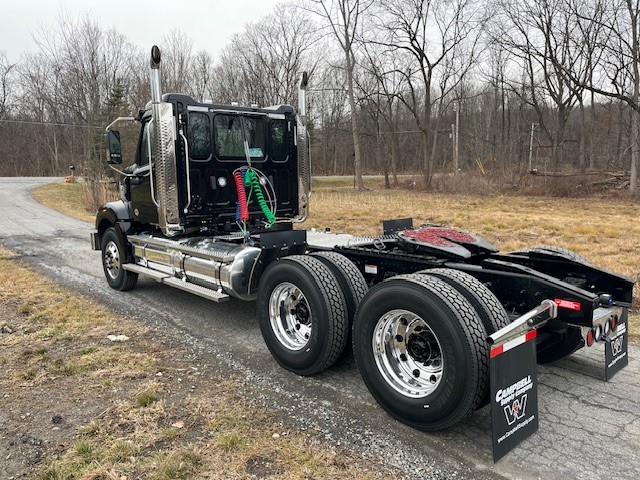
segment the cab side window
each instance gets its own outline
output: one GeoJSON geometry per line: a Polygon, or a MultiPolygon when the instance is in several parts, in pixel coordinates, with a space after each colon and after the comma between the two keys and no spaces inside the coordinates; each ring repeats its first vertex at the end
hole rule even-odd
{"type": "Polygon", "coordinates": [[[211,155],[211,129],[208,115],[203,113],[189,113],[189,121],[188,138],[189,150],[189,155],[191,159],[198,160],[208,160],[211,155]]]}
{"type": "Polygon", "coordinates": [[[153,139],[153,122],[147,121],[144,126],[142,138],[141,153],[139,161],[139,167],[145,166],[149,164],[149,159],[155,160],[153,141],[149,142],[149,138],[153,139]],[[151,150],[149,150],[149,145],[151,142],[151,150]]]}

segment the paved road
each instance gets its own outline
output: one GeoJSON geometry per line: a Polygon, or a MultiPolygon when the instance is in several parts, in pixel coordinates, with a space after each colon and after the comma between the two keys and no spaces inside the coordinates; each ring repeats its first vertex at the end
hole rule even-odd
{"type": "Polygon", "coordinates": [[[321,375],[311,378],[298,377],[278,367],[263,344],[256,318],[254,302],[233,301],[219,305],[144,279],[134,291],[123,293],[110,291],[103,278],[98,253],[90,250],[88,240],[92,225],[63,216],[38,204],[28,194],[31,188],[56,179],[0,179],[0,243],[22,253],[24,259],[55,280],[153,326],[161,334],[177,338],[194,349],[198,362],[214,368],[228,368],[243,379],[248,392],[257,403],[277,410],[296,427],[315,428],[334,444],[353,447],[380,457],[386,463],[400,468],[411,478],[534,478],[553,479],[636,478],[640,469],[640,365],[635,361],[638,348],[629,348],[630,365],[607,384],[603,381],[603,352],[601,347],[586,349],[552,366],[539,367],[540,430],[497,464],[492,464],[489,410],[487,406],[453,429],[434,434],[418,432],[391,419],[376,404],[363,385],[352,359],[343,361],[321,375]]]}

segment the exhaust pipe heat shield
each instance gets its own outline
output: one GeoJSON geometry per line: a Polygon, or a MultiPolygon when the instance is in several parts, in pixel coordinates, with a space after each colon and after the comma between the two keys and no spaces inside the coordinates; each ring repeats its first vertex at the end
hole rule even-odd
{"type": "Polygon", "coordinates": [[[175,149],[176,135],[176,126],[172,103],[161,102],[160,57],[160,52],[157,46],[153,46],[151,54],[150,71],[150,78],[152,97],[152,113],[153,119],[152,142],[155,152],[154,173],[157,202],[159,226],[165,235],[171,236],[183,230],[180,221],[177,178],[176,173],[176,153],[175,149]]]}

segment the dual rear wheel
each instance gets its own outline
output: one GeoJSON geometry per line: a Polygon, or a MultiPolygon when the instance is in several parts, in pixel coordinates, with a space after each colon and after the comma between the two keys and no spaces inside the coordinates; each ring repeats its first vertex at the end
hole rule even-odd
{"type": "Polygon", "coordinates": [[[351,343],[351,326],[358,306],[368,289],[365,279],[356,266],[345,257],[334,252],[319,252],[309,255],[296,255],[283,258],[272,263],[263,274],[258,292],[258,315],[261,331],[266,344],[273,356],[283,367],[300,375],[313,375],[321,372],[335,363],[351,343]]]}
{"type": "Polygon", "coordinates": [[[364,382],[378,403],[394,417],[414,427],[429,430],[438,430],[453,425],[486,402],[489,388],[489,348],[485,337],[509,323],[508,316],[494,295],[474,277],[455,270],[435,269],[413,274],[393,277],[368,290],[361,274],[349,260],[337,253],[286,257],[271,264],[263,274],[258,295],[258,313],[262,334],[271,353],[284,368],[305,376],[319,373],[334,363],[345,349],[351,325],[356,362],[364,382]]]}
{"type": "Polygon", "coordinates": [[[396,276],[373,287],[360,305],[353,327],[353,339],[356,362],[366,386],[381,406],[394,417],[416,428],[427,430],[439,430],[453,425],[486,402],[489,388],[489,348],[486,342],[487,334],[508,321],[507,314],[489,290],[472,276],[452,270],[439,269],[408,275],[396,276]]]}

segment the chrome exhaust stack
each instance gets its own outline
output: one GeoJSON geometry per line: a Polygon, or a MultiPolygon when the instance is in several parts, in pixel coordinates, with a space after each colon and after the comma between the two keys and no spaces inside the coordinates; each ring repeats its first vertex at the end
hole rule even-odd
{"type": "Polygon", "coordinates": [[[302,120],[306,122],[307,109],[306,100],[306,90],[308,83],[308,76],[307,72],[303,72],[299,85],[298,92],[298,114],[302,120]]]}
{"type": "Polygon", "coordinates": [[[303,72],[298,91],[298,108],[296,126],[296,140],[298,159],[298,181],[299,189],[298,200],[299,204],[298,215],[296,219],[297,222],[302,222],[307,219],[309,208],[309,199],[311,195],[311,165],[309,143],[309,136],[306,127],[307,108],[306,101],[306,90],[308,82],[308,77],[307,72],[303,72]]]}
{"type": "Polygon", "coordinates": [[[152,115],[153,129],[150,137],[155,157],[155,163],[151,165],[152,191],[152,197],[158,209],[158,224],[163,233],[167,236],[172,236],[184,230],[180,224],[178,194],[178,187],[176,169],[176,154],[175,150],[176,134],[176,124],[172,104],[162,101],[160,67],[161,56],[159,48],[154,45],[151,50],[150,69],[150,81],[152,101],[152,115]]]}

